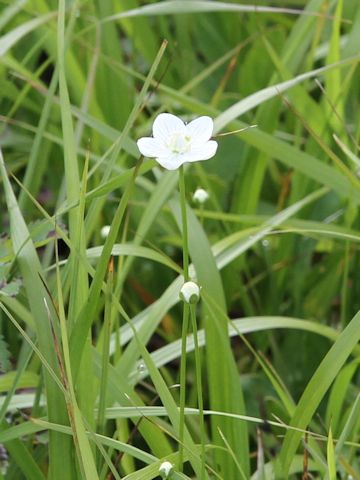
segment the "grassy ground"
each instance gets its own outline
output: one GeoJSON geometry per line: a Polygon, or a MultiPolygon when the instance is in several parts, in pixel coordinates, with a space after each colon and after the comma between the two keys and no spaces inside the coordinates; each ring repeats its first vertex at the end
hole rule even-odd
{"type": "Polygon", "coordinates": [[[0,373],[0,480],[157,479],[161,463],[168,460],[173,466],[170,479],[360,479],[360,397],[359,382],[360,336],[359,227],[358,206],[360,202],[359,114],[360,4],[357,0],[259,0],[253,6],[242,1],[185,1],[139,2],[135,0],[0,0],[0,373]],[[141,159],[135,140],[150,133],[154,117],[165,110],[187,121],[204,114],[214,118],[216,135],[257,125],[230,135],[216,137],[220,147],[214,159],[187,165],[185,172],[190,273],[201,287],[201,302],[191,309],[179,300],[185,243],[178,172],[162,170],[154,160],[141,159]],[[198,205],[191,197],[198,186],[210,193],[206,204],[198,205]],[[104,225],[112,225],[107,236],[101,233],[104,225]],[[193,341],[197,327],[199,344],[193,341]]]}

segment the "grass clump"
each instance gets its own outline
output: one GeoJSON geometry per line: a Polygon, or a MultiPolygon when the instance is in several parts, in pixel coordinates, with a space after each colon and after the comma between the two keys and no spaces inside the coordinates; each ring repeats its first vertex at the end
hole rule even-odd
{"type": "MultiPolygon", "coordinates": [[[[149,2],[2,0],[0,4],[0,187],[0,479],[175,479],[360,479],[359,371],[360,307],[359,260],[359,78],[360,6],[358,0],[260,1],[253,4],[198,1],[149,2]],[[184,163],[178,172],[162,169],[154,158],[141,157],[136,140],[151,136],[153,121],[166,111],[187,122],[206,115],[214,120],[213,135],[202,142],[219,142],[216,154],[204,162],[184,163]],[[185,280],[200,286],[199,303],[181,302],[179,294],[185,280]]],[[[166,148],[191,154],[186,137],[176,134],[166,148]]]]}

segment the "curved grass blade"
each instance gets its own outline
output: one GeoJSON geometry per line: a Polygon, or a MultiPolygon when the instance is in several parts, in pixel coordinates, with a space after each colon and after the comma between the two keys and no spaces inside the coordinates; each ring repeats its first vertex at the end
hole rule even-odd
{"type": "Polygon", "coordinates": [[[52,19],[56,17],[57,12],[52,12],[37,18],[35,18],[27,22],[20,25],[1,37],[0,40],[0,57],[4,56],[18,41],[31,32],[40,26],[48,22],[52,19]]]}
{"type": "MultiPolygon", "coordinates": [[[[49,340],[52,336],[47,313],[44,303],[45,291],[39,275],[43,275],[41,266],[27,227],[18,205],[6,172],[5,164],[0,149],[0,172],[3,182],[8,209],[10,214],[11,228],[11,234],[14,250],[23,278],[29,301],[31,311],[36,324],[39,349],[54,372],[58,372],[57,360],[52,343],[49,340]]],[[[49,451],[50,459],[50,467],[54,480],[61,480],[64,475],[71,480],[75,469],[72,459],[72,441],[60,434],[52,433],[50,437],[49,451]],[[63,452],[62,458],[58,454],[59,450],[63,452]]],[[[45,378],[47,401],[49,418],[56,422],[66,424],[68,420],[63,394],[45,369],[45,378]]]]}
{"type": "Polygon", "coordinates": [[[274,7],[255,5],[238,5],[229,3],[195,0],[188,2],[184,2],[180,0],[173,0],[160,2],[150,5],[146,5],[136,9],[130,10],[117,14],[113,15],[102,20],[104,22],[112,21],[124,18],[142,16],[165,15],[170,15],[192,13],[219,12],[258,13],[282,13],[297,15],[321,16],[321,14],[297,9],[274,7]]]}
{"type": "MultiPolygon", "coordinates": [[[[360,339],[360,313],[359,311],[344,330],[330,349],[313,375],[301,397],[290,423],[291,426],[301,429],[305,429],[310,422],[320,402],[360,339]]],[[[301,438],[301,433],[293,431],[288,431],[285,438],[279,457],[283,475],[287,476],[292,459],[296,451],[301,438]]]]}
{"type": "Polygon", "coordinates": [[[252,94],[236,103],[216,117],[215,125],[215,132],[219,131],[235,119],[239,117],[247,112],[272,98],[279,96],[284,92],[303,82],[308,79],[322,75],[330,71],[334,71],[337,72],[340,67],[343,67],[360,59],[360,54],[341,61],[335,62],[320,68],[312,70],[294,77],[292,79],[267,87],[252,94]]]}

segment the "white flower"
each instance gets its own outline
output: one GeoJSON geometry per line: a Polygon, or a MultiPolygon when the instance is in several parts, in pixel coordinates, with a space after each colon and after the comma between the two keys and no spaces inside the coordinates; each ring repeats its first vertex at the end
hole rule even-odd
{"type": "Polygon", "coordinates": [[[173,465],[170,462],[166,461],[160,465],[159,472],[160,476],[164,479],[170,478],[169,477],[169,476],[173,469],[173,465]]]}
{"type": "Polygon", "coordinates": [[[200,289],[198,285],[194,282],[190,281],[184,283],[180,291],[180,298],[186,303],[190,304],[194,304],[198,302],[200,298],[200,289]]]}
{"type": "Polygon", "coordinates": [[[110,230],[110,225],[106,225],[101,228],[100,234],[103,239],[106,239],[109,234],[110,230]]]}
{"type": "Polygon", "coordinates": [[[193,201],[202,204],[206,202],[209,198],[209,195],[207,191],[201,188],[197,188],[193,195],[193,201]]]}
{"type": "Polygon", "coordinates": [[[169,170],[174,170],[178,168],[185,162],[192,162],[210,159],[215,155],[217,148],[217,142],[211,139],[213,130],[213,120],[207,116],[203,116],[196,119],[185,125],[181,119],[169,113],[161,113],[156,118],[153,124],[153,137],[146,137],[140,138],[137,142],[138,147],[142,155],[155,159],[163,167],[169,170]]]}

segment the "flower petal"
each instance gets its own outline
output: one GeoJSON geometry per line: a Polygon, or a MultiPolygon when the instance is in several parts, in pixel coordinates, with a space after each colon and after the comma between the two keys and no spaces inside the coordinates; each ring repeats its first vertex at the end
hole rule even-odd
{"type": "Polygon", "coordinates": [[[175,170],[181,166],[186,160],[185,159],[186,155],[180,154],[174,154],[172,155],[167,156],[169,157],[156,158],[156,161],[164,168],[168,170],[175,170]]]}
{"type": "Polygon", "coordinates": [[[192,138],[192,144],[195,148],[197,145],[201,145],[208,141],[211,137],[213,132],[214,125],[213,121],[210,117],[206,116],[202,116],[192,121],[186,125],[186,135],[192,138]]]}
{"type": "Polygon", "coordinates": [[[157,140],[151,137],[144,137],[137,140],[137,145],[142,155],[152,158],[159,157],[164,157],[169,156],[169,152],[163,144],[157,140]]]}
{"type": "Polygon", "coordinates": [[[176,132],[181,132],[185,131],[185,126],[182,120],[174,115],[167,113],[160,113],[156,118],[153,125],[153,135],[155,139],[165,142],[169,140],[169,136],[176,132]]]}
{"type": "Polygon", "coordinates": [[[206,160],[212,158],[216,153],[218,145],[216,141],[211,140],[200,146],[193,147],[189,152],[183,154],[184,159],[183,162],[193,162],[197,161],[206,160]]]}

